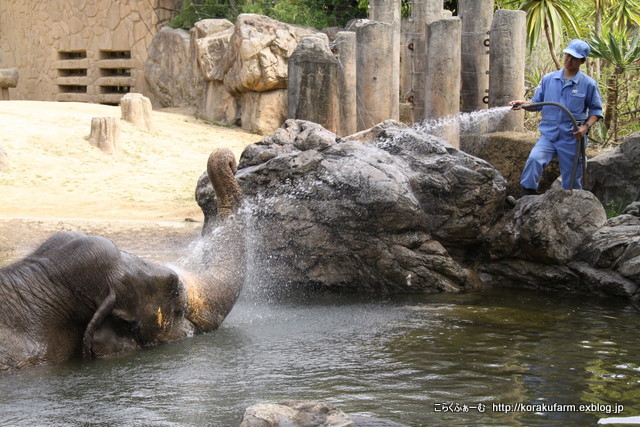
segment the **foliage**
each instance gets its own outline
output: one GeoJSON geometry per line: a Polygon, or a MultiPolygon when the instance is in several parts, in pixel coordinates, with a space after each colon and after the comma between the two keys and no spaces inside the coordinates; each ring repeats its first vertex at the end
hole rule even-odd
{"type": "MultiPolygon", "coordinates": [[[[529,65],[526,77],[527,90],[531,92],[544,73],[562,67],[558,59],[562,48],[572,38],[582,38],[590,41],[593,49],[585,70],[599,82],[605,102],[606,120],[592,129],[590,139],[597,143],[608,145],[630,133],[640,131],[640,90],[637,70],[640,60],[637,56],[639,42],[631,35],[640,25],[640,0],[494,0],[494,8],[521,9],[527,11],[527,45],[531,49],[544,39],[548,51],[542,64],[529,65]]],[[[239,13],[260,13],[284,22],[314,27],[319,29],[332,26],[344,26],[350,19],[366,17],[368,13],[369,0],[184,0],[181,12],[170,24],[175,27],[190,28],[198,20],[215,17],[234,21],[239,13]]],[[[406,18],[410,16],[412,0],[402,0],[402,15],[406,18]]],[[[443,0],[444,7],[456,13],[458,0],[443,0]]]]}
{"type": "Polygon", "coordinates": [[[351,19],[365,17],[366,11],[358,7],[357,2],[342,1],[336,0],[287,0],[278,2],[266,1],[254,1],[249,4],[245,5],[241,8],[243,13],[256,13],[268,16],[279,21],[294,24],[312,27],[320,29],[335,26],[343,26],[351,19]]]}
{"type": "Polygon", "coordinates": [[[556,47],[562,40],[563,33],[568,30],[569,34],[578,35],[578,24],[575,16],[573,12],[574,4],[572,0],[512,0],[510,4],[516,4],[518,8],[527,12],[526,21],[528,47],[531,51],[543,33],[547,41],[551,57],[557,68],[560,68],[560,62],[555,54],[556,47]]]}
{"type": "Polygon", "coordinates": [[[332,26],[342,26],[351,19],[365,16],[367,11],[358,7],[358,0],[349,1],[333,0],[284,0],[278,1],[256,0],[185,0],[178,15],[171,21],[170,25],[175,28],[190,28],[199,20],[209,18],[224,18],[234,21],[239,13],[253,13],[265,15],[282,22],[313,27],[320,29],[332,26]]]}
{"type": "MultiPolygon", "coordinates": [[[[401,0],[401,14],[403,18],[407,18],[411,16],[411,5],[413,2],[413,0],[401,0]]],[[[370,0],[358,0],[357,2],[360,9],[364,11],[368,11],[370,0]]]]}
{"type": "Polygon", "coordinates": [[[625,31],[630,27],[640,25],[640,2],[637,0],[617,0],[617,5],[612,5],[611,9],[614,13],[610,13],[607,19],[605,19],[604,24],[611,28],[612,30],[625,31]]]}
{"type": "MultiPolygon", "coordinates": [[[[635,81],[637,85],[637,72],[640,62],[640,32],[631,39],[626,30],[614,30],[605,35],[594,35],[590,42],[593,57],[603,59],[612,68],[606,79],[606,108],[604,124],[608,129],[612,128],[614,141],[618,139],[619,129],[619,111],[625,108],[624,104],[628,104],[630,100],[633,107],[637,107],[638,97],[637,87],[629,96],[632,89],[628,86],[635,81]]],[[[634,108],[629,114],[637,113],[638,108],[634,108]]]]}
{"type": "Polygon", "coordinates": [[[200,1],[196,0],[184,0],[180,11],[174,19],[168,24],[175,28],[180,28],[189,29],[198,21],[202,19],[213,18],[224,18],[234,20],[238,13],[239,9],[236,1],[232,0],[204,0],[200,1]]]}
{"type": "Polygon", "coordinates": [[[608,219],[621,215],[624,210],[626,206],[626,202],[617,202],[613,200],[611,200],[604,205],[605,211],[608,219]]]}

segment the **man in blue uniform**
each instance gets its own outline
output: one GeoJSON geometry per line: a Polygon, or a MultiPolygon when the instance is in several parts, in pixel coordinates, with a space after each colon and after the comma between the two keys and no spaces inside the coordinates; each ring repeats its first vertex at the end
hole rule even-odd
{"type": "Polygon", "coordinates": [[[596,81],[580,71],[580,67],[585,61],[591,49],[584,40],[574,39],[564,51],[564,68],[545,75],[537,89],[532,100],[517,100],[509,102],[516,110],[528,104],[543,102],[554,102],[562,104],[570,110],[578,124],[578,129],[574,129],[570,117],[557,106],[545,106],[536,108],[542,111],[542,118],[538,128],[541,135],[530,153],[521,177],[522,192],[520,196],[537,194],[538,185],[544,168],[558,155],[563,189],[582,189],[582,168],[580,163],[577,167],[575,185],[570,182],[576,148],[580,140],[588,134],[589,130],[602,116],[602,100],[596,81]]]}

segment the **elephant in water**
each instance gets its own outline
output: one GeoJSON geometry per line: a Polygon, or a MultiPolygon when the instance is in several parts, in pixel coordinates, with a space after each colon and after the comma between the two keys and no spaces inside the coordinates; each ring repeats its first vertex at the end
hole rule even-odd
{"type": "Polygon", "coordinates": [[[142,347],[172,341],[198,333],[216,329],[233,307],[243,285],[245,272],[245,243],[242,223],[235,214],[241,201],[241,191],[234,177],[237,167],[233,153],[225,148],[211,152],[207,166],[208,175],[215,189],[219,205],[219,227],[207,238],[216,240],[216,250],[207,251],[207,259],[197,263],[198,268],[182,269],[157,264],[120,250],[108,239],[76,232],[60,232],[51,237],[26,258],[0,269],[0,372],[39,364],[60,362],[76,356],[85,358],[104,357],[142,347]]]}

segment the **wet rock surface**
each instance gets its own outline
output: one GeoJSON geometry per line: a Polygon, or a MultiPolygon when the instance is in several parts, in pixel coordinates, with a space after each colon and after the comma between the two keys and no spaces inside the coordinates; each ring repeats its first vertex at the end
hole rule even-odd
{"type": "Polygon", "coordinates": [[[590,159],[587,164],[588,171],[585,188],[593,192],[604,205],[612,202],[617,206],[623,207],[635,201],[640,201],[640,156],[640,134],[627,138],[621,145],[610,151],[590,159]]]}
{"type": "Polygon", "coordinates": [[[241,158],[237,178],[247,198],[252,220],[251,228],[254,265],[264,283],[298,284],[329,290],[396,293],[455,292],[493,284],[632,297],[639,297],[640,259],[640,229],[635,205],[629,205],[628,214],[608,220],[602,204],[594,194],[583,190],[568,191],[554,188],[541,195],[521,198],[512,210],[505,208],[506,182],[500,173],[485,161],[456,149],[442,140],[391,121],[349,137],[341,138],[314,123],[289,119],[281,128],[259,142],[247,147],[241,158]]]}
{"type": "Polygon", "coordinates": [[[311,401],[291,401],[276,404],[268,403],[261,403],[247,407],[240,427],[295,427],[312,426],[335,427],[405,427],[404,425],[387,420],[367,416],[353,415],[346,414],[332,405],[321,402],[311,401]]]}
{"type": "Polygon", "coordinates": [[[486,237],[493,257],[512,257],[552,264],[561,264],[570,260],[578,253],[585,239],[605,224],[606,214],[602,206],[592,193],[585,191],[571,191],[559,189],[552,189],[540,196],[528,196],[521,198],[515,208],[506,214],[486,237]]]}

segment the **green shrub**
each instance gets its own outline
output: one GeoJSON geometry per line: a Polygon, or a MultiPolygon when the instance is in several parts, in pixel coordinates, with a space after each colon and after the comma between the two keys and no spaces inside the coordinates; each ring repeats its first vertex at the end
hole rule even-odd
{"type": "Polygon", "coordinates": [[[313,27],[319,29],[334,26],[344,26],[350,19],[366,17],[367,10],[358,6],[357,0],[352,1],[330,0],[284,0],[278,1],[252,0],[185,0],[178,15],[168,24],[175,28],[182,28],[187,29],[192,27],[194,23],[202,19],[213,18],[224,18],[234,21],[239,13],[254,13],[268,16],[279,21],[299,25],[313,27]]]}

